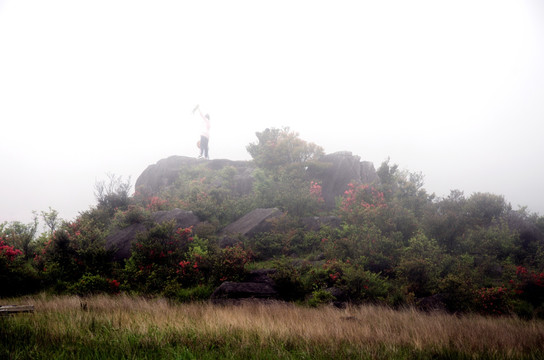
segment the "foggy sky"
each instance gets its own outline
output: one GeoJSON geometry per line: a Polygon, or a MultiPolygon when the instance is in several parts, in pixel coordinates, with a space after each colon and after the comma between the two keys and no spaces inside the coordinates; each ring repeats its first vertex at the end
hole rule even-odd
{"type": "Polygon", "coordinates": [[[256,141],[255,132],[270,127],[291,127],[303,139],[323,146],[326,153],[346,150],[378,165],[389,157],[404,170],[424,173],[427,192],[446,197],[452,189],[460,189],[468,196],[477,191],[504,195],[516,210],[520,204],[544,215],[544,141],[544,6],[542,1],[273,1],[52,1],[0,0],[0,112],[1,134],[0,221],[30,221],[32,210],[56,209],[68,221],[95,204],[93,187],[111,173],[135,180],[147,166],[171,155],[196,156],[199,129],[190,112],[197,103],[211,116],[210,157],[249,161],[246,145],[256,141]]]}

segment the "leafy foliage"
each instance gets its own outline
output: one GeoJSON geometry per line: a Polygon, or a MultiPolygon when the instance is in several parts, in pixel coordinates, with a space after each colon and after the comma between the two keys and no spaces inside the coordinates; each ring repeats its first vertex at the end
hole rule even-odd
{"type": "Polygon", "coordinates": [[[297,133],[291,131],[287,128],[280,129],[274,128],[268,128],[261,132],[256,132],[258,142],[249,144],[246,149],[252,157],[258,167],[275,171],[287,167],[292,164],[304,164],[317,159],[324,154],[323,149],[319,146],[313,143],[309,143],[299,138],[297,133]]]}

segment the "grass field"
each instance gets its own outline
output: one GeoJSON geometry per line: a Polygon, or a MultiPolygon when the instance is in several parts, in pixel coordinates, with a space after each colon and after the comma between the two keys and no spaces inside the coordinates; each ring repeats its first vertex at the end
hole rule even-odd
{"type": "Polygon", "coordinates": [[[309,308],[280,303],[247,303],[238,305],[220,306],[205,303],[173,304],[163,299],[148,299],[126,296],[98,296],[87,298],[39,295],[34,297],[1,300],[2,304],[33,304],[36,312],[0,318],[0,359],[278,359],[472,359],[544,359],[544,321],[526,321],[511,317],[489,318],[474,315],[460,316],[444,314],[425,314],[410,309],[398,310],[373,306],[351,307],[340,309],[329,307],[309,308]]]}

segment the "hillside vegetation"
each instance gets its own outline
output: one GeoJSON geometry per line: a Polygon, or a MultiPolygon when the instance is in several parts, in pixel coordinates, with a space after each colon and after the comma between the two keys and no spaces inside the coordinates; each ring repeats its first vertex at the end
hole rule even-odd
{"type": "Polygon", "coordinates": [[[253,191],[242,196],[237,193],[232,168],[214,171],[204,167],[195,167],[181,171],[176,185],[158,196],[130,195],[130,183],[111,175],[109,183],[98,183],[96,189],[97,204],[70,222],[60,222],[54,209],[40,214],[49,231],[36,237],[37,220],[33,224],[5,223],[0,226],[0,296],[5,297],[45,291],[60,294],[125,293],[163,296],[180,301],[205,300],[223,281],[243,281],[250,269],[275,268],[274,281],[282,299],[312,306],[337,301],[355,304],[370,303],[399,307],[407,305],[441,307],[450,312],[476,312],[488,315],[515,314],[524,318],[544,318],[544,218],[525,209],[513,210],[503,196],[487,193],[477,193],[466,196],[457,189],[445,198],[438,198],[424,190],[422,175],[401,170],[387,160],[376,170],[379,180],[371,184],[351,183],[337,200],[335,208],[325,207],[320,184],[306,169],[315,168],[324,151],[317,145],[306,142],[287,129],[267,129],[257,134],[257,142],[246,146],[255,164],[253,191]],[[253,209],[276,207],[284,212],[270,231],[251,238],[240,237],[234,246],[221,248],[216,234],[226,225],[253,209]],[[148,230],[138,236],[133,244],[131,257],[124,262],[112,262],[112,252],[106,249],[105,240],[108,235],[135,223],[147,224],[148,230]],[[194,228],[179,229],[173,223],[151,224],[150,217],[153,212],[176,208],[193,211],[203,222],[194,228]],[[342,225],[308,232],[300,223],[307,216],[336,216],[342,225]]]}

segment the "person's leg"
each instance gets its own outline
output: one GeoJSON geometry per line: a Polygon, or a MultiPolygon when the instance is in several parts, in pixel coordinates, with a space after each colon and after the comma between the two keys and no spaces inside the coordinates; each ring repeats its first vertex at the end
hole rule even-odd
{"type": "Polygon", "coordinates": [[[205,158],[208,159],[208,138],[204,136],[202,136],[201,139],[201,157],[203,154],[205,158]]]}

